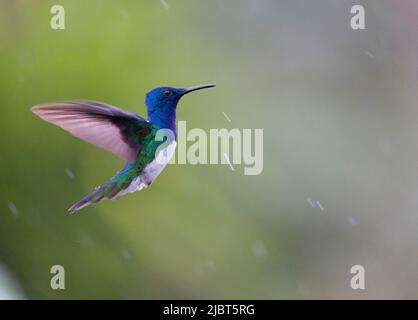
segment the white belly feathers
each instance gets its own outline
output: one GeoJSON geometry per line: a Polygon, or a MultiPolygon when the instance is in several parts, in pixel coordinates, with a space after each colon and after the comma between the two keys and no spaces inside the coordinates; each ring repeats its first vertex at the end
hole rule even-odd
{"type": "Polygon", "coordinates": [[[168,145],[164,148],[160,149],[157,154],[155,159],[146,166],[143,170],[141,174],[134,179],[126,189],[120,191],[113,199],[115,199],[125,194],[135,192],[147,187],[155,180],[165,167],[170,160],[175,150],[176,146],[176,142],[174,141],[168,145]]]}

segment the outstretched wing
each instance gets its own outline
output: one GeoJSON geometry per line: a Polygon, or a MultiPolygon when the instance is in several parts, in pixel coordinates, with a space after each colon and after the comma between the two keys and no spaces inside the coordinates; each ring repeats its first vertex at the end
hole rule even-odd
{"type": "Polygon", "coordinates": [[[113,153],[128,162],[133,162],[142,146],[141,141],[153,128],[149,122],[140,116],[130,112],[122,110],[113,106],[93,101],[69,101],[36,105],[31,110],[44,120],[52,123],[62,128],[77,137],[89,142],[113,153]]]}

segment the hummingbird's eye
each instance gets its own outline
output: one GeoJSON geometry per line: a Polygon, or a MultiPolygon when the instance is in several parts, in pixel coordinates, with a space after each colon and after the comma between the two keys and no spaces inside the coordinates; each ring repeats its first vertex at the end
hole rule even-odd
{"type": "Polygon", "coordinates": [[[166,92],[165,90],[163,94],[166,96],[170,96],[174,93],[172,91],[168,90],[166,90],[166,92]]]}

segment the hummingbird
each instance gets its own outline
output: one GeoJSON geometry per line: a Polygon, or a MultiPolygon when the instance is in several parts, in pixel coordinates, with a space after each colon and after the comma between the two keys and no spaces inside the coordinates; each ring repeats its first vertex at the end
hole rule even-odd
{"type": "Polygon", "coordinates": [[[177,139],[176,112],[178,102],[186,94],[198,90],[215,87],[212,83],[184,88],[180,88],[164,86],[155,88],[146,94],[145,103],[147,110],[147,119],[134,113],[120,109],[114,106],[100,102],[84,100],[74,100],[61,102],[40,104],[30,108],[34,113],[44,120],[58,126],[79,138],[113,153],[126,162],[125,166],[109,180],[100,185],[93,191],[70,207],[68,211],[73,213],[89,205],[105,199],[114,200],[128,193],[138,191],[151,185],[165,167],[175,149],[177,139]],[[160,129],[168,130],[172,135],[165,135],[166,139],[156,138],[160,129]],[[167,157],[158,157],[163,153],[167,157]]]}

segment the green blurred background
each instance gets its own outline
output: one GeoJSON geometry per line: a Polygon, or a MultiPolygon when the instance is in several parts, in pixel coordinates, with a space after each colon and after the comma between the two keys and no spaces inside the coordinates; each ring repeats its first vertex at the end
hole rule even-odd
{"type": "Polygon", "coordinates": [[[58,1],[0,0],[0,294],[0,298],[81,299],[85,298],[140,299],[177,298],[209,299],[348,298],[418,298],[418,113],[417,100],[418,68],[418,3],[413,0],[371,0],[367,1],[303,0],[232,0],[100,1],[62,0],[58,1]],[[244,176],[243,164],[232,171],[228,165],[169,165],[150,189],[124,197],[115,202],[106,201],[70,216],[66,208],[123,167],[122,162],[112,155],[79,140],[32,115],[29,107],[42,102],[73,99],[99,100],[145,115],[144,93],[159,85],[187,86],[215,82],[217,89],[187,96],[179,105],[178,120],[187,120],[187,128],[264,128],[264,170],[260,176],[244,176]],[[366,30],[355,31],[350,28],[350,7],[362,3],[366,9],[366,30]],[[359,263],[366,270],[366,291],[350,289],[350,268],[359,263]],[[50,7],[56,4],[65,6],[66,30],[50,29],[50,7]],[[66,270],[66,290],[52,290],[50,268],[58,263],[66,270]]]}

